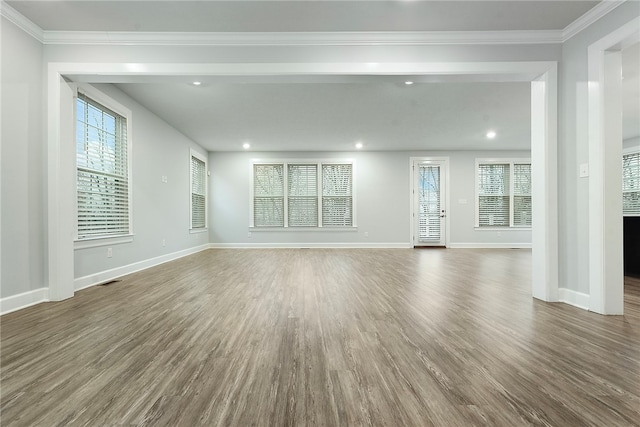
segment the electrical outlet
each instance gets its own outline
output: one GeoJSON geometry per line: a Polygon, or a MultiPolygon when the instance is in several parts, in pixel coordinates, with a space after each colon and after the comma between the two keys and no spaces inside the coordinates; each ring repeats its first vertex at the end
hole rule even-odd
{"type": "Polygon", "coordinates": [[[252,233],[250,232],[248,232],[248,238],[251,238],[252,237],[252,233]]]}
{"type": "Polygon", "coordinates": [[[162,241],[162,245],[163,247],[166,246],[166,241],[163,237],[162,241]]]}
{"type": "Polygon", "coordinates": [[[111,247],[110,247],[108,248],[107,249],[107,257],[110,258],[113,256],[113,252],[111,247]]]}
{"type": "Polygon", "coordinates": [[[163,183],[167,183],[168,181],[168,180],[167,176],[162,176],[162,178],[161,179],[163,183]]]}
{"type": "Polygon", "coordinates": [[[367,238],[369,237],[369,233],[368,232],[364,232],[364,237],[367,238]]]}

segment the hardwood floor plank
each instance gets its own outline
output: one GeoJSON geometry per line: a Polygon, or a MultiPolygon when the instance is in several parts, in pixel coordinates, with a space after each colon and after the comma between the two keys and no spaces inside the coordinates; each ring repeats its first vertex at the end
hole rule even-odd
{"type": "Polygon", "coordinates": [[[508,426],[531,425],[566,426],[640,426],[640,279],[625,278],[625,316],[602,316],[562,304],[544,303],[530,297],[531,256],[528,250],[262,249],[258,250],[209,250],[121,278],[119,283],[89,288],[62,302],[42,304],[0,317],[0,425],[5,426],[59,425],[204,426],[508,426]]]}

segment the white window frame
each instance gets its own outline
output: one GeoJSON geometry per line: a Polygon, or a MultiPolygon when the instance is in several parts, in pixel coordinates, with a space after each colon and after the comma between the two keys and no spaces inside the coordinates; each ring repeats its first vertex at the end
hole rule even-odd
{"type": "MultiPolygon", "coordinates": [[[[623,157],[626,155],[632,154],[636,154],[636,153],[640,155],[640,146],[635,146],[637,147],[631,147],[623,149],[623,157]]],[[[640,216],[640,213],[636,214],[634,214],[624,213],[624,204],[623,207],[623,217],[636,217],[640,216]]],[[[624,175],[623,178],[624,180],[624,175]]]]}
{"type": "Polygon", "coordinates": [[[250,196],[250,214],[249,229],[253,231],[347,231],[357,231],[356,171],[356,163],[354,159],[312,159],[302,158],[300,159],[252,159],[250,162],[250,196]],[[317,181],[318,189],[317,193],[318,201],[318,226],[289,226],[288,221],[288,166],[291,165],[312,164],[317,165],[317,170],[318,176],[317,181]],[[275,165],[283,165],[284,177],[284,187],[283,191],[284,197],[284,226],[256,226],[254,219],[254,165],[275,165]],[[323,226],[322,215],[323,200],[322,166],[330,164],[350,164],[352,177],[351,182],[352,226],[323,226]]]}
{"type": "Polygon", "coordinates": [[[190,233],[199,233],[208,231],[208,178],[209,174],[207,157],[199,152],[192,149],[190,149],[189,164],[189,227],[190,233]],[[204,218],[205,222],[204,227],[200,227],[194,228],[193,225],[193,177],[192,158],[196,158],[204,163],[204,218]]]}
{"type": "Polygon", "coordinates": [[[475,163],[475,230],[531,230],[531,226],[524,226],[514,225],[514,184],[514,164],[531,164],[531,158],[476,158],[475,163]],[[510,177],[509,188],[509,226],[480,226],[480,205],[479,200],[480,196],[479,191],[479,166],[482,164],[508,164],[510,177]]]}
{"type": "MultiPolygon", "coordinates": [[[[127,159],[128,203],[128,219],[129,229],[127,234],[115,236],[108,235],[79,239],[78,232],[78,219],[77,190],[74,199],[74,250],[132,242],[134,238],[133,209],[133,175],[132,171],[133,155],[133,142],[132,111],[128,108],[89,84],[79,83],[70,85],[75,92],[73,100],[73,116],[74,142],[77,130],[77,100],[78,92],[84,93],[87,97],[100,104],[106,108],[120,115],[126,119],[127,137],[127,159]]],[[[74,157],[75,175],[76,180],[74,184],[77,186],[77,161],[74,157]]],[[[74,156],[76,152],[74,148],[74,156]]]]}

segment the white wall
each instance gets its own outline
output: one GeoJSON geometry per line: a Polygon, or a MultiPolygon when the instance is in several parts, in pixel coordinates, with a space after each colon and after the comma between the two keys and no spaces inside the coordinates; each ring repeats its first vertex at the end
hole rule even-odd
{"type": "Polygon", "coordinates": [[[640,148],[640,137],[633,137],[635,138],[630,138],[623,140],[623,149],[625,149],[640,148]]]}
{"type": "Polygon", "coordinates": [[[496,231],[475,231],[475,159],[479,157],[503,158],[530,157],[530,152],[514,151],[455,151],[449,152],[432,151],[428,152],[295,152],[255,153],[249,152],[209,153],[209,167],[211,171],[209,210],[210,240],[216,246],[261,246],[282,245],[301,246],[326,245],[402,247],[410,247],[410,178],[410,156],[450,157],[450,183],[449,192],[452,202],[448,218],[451,222],[451,246],[464,245],[491,246],[497,244],[519,246],[531,245],[531,230],[503,230],[500,234],[496,231]],[[297,159],[354,159],[356,163],[355,174],[357,213],[357,231],[299,231],[295,230],[273,231],[252,230],[249,238],[251,159],[297,159]],[[466,199],[468,204],[458,204],[459,199],[466,199]]]}
{"type": "Polygon", "coordinates": [[[43,108],[42,45],[2,17],[1,28],[1,121],[2,125],[1,136],[1,234],[1,274],[0,297],[19,294],[45,287],[45,243],[46,239],[45,220],[45,205],[46,197],[44,179],[46,174],[44,157],[45,149],[43,142],[43,108]]]}
{"type": "Polygon", "coordinates": [[[579,178],[578,169],[580,164],[589,162],[588,149],[588,109],[587,86],[588,79],[587,52],[588,46],[626,23],[640,15],[640,2],[630,1],[623,4],[592,25],[563,44],[562,59],[560,70],[559,113],[559,151],[558,155],[559,203],[559,286],[585,294],[589,294],[589,254],[588,250],[589,226],[588,222],[589,190],[588,178],[579,178]]]}
{"type": "Polygon", "coordinates": [[[113,258],[107,258],[107,246],[75,250],[74,265],[76,279],[206,244],[209,242],[207,233],[189,233],[190,211],[190,148],[207,155],[202,148],[112,85],[108,84],[99,84],[93,86],[132,111],[132,137],[133,229],[135,236],[133,242],[110,246],[113,250],[113,258]],[[167,176],[167,183],[162,182],[162,176],[167,176]],[[161,245],[164,238],[166,246],[161,245]]]}

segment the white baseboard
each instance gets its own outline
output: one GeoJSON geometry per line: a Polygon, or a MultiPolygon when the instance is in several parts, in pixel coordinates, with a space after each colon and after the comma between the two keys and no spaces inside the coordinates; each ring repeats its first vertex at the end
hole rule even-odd
{"type": "Polygon", "coordinates": [[[211,243],[210,247],[214,249],[220,249],[233,248],[242,249],[265,248],[281,248],[286,249],[309,248],[351,249],[360,249],[367,248],[371,249],[378,248],[388,249],[397,248],[409,248],[411,247],[409,243],[211,243]]]}
{"type": "Polygon", "coordinates": [[[462,248],[471,249],[528,249],[532,248],[532,243],[450,243],[447,248],[457,249],[455,248],[464,249],[462,248]]]}
{"type": "Polygon", "coordinates": [[[590,299],[590,295],[575,291],[570,289],[564,288],[558,288],[559,301],[585,310],[589,310],[590,299]]]}
{"type": "Polygon", "coordinates": [[[74,279],[74,290],[77,291],[93,286],[113,280],[124,275],[129,274],[186,256],[211,248],[209,244],[205,244],[199,246],[168,254],[123,266],[74,279]]]}
{"type": "Polygon", "coordinates": [[[49,301],[49,295],[48,288],[43,288],[45,287],[30,291],[0,299],[0,315],[2,315],[28,307],[40,303],[49,301]]]}

